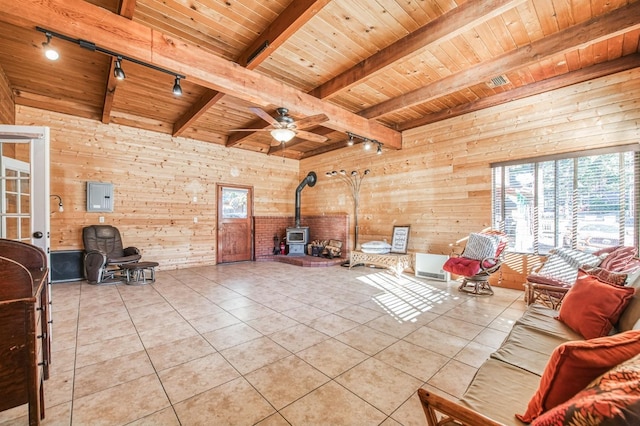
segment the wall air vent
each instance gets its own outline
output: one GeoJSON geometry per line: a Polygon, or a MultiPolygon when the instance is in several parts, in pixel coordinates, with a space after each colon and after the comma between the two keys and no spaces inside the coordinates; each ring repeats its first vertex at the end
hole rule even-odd
{"type": "Polygon", "coordinates": [[[486,85],[490,88],[494,88],[505,85],[510,83],[510,82],[506,76],[507,75],[501,75],[491,79],[490,81],[486,82],[486,85]]]}
{"type": "Polygon", "coordinates": [[[247,65],[251,63],[254,59],[266,49],[269,47],[269,41],[265,40],[252,54],[248,56],[247,61],[247,65]]]}

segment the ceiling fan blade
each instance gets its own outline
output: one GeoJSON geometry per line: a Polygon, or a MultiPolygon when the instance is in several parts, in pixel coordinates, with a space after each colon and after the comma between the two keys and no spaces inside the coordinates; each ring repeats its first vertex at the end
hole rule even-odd
{"type": "Polygon", "coordinates": [[[316,142],[320,142],[318,143],[324,142],[329,139],[327,137],[323,136],[313,133],[301,130],[297,130],[296,133],[296,137],[304,139],[309,141],[316,142]]]}
{"type": "Polygon", "coordinates": [[[318,125],[329,120],[328,116],[324,114],[319,114],[317,115],[311,116],[295,121],[296,127],[298,129],[304,129],[317,126],[318,125]]]}
{"type": "Polygon", "coordinates": [[[274,130],[271,128],[263,128],[259,129],[251,128],[241,128],[239,129],[232,129],[228,130],[231,132],[238,131],[248,131],[252,132],[269,131],[274,130]]]}
{"type": "Polygon", "coordinates": [[[274,147],[277,146],[281,145],[281,142],[278,141],[274,139],[274,140],[271,141],[270,146],[274,147]]]}
{"type": "Polygon", "coordinates": [[[255,114],[272,125],[276,127],[280,127],[280,124],[271,116],[263,110],[261,108],[253,107],[248,108],[255,114]]]}

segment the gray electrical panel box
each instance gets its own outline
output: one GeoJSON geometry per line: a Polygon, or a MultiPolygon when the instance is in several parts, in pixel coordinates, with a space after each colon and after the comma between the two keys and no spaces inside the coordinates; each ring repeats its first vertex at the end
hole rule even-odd
{"type": "Polygon", "coordinates": [[[114,200],[113,193],[113,184],[109,183],[93,182],[87,182],[87,212],[113,212],[113,204],[114,200]]]}

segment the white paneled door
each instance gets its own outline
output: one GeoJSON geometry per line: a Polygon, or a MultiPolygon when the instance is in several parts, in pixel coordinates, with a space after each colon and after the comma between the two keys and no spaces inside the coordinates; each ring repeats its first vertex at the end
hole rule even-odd
{"type": "Polygon", "coordinates": [[[0,237],[30,243],[43,249],[49,259],[50,243],[49,156],[49,128],[44,127],[0,125],[0,237]]]}

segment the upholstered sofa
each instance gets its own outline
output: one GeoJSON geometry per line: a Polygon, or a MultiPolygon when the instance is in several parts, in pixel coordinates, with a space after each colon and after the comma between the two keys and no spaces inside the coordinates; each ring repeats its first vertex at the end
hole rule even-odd
{"type": "Polygon", "coordinates": [[[454,402],[424,388],[418,391],[429,425],[459,424],[472,425],[523,425],[531,421],[535,424],[601,424],[594,420],[603,413],[594,414],[590,411],[604,406],[617,419],[610,424],[640,424],[640,327],[640,296],[637,291],[640,286],[640,274],[636,272],[628,276],[623,286],[603,282],[596,274],[589,274],[580,270],[575,283],[568,292],[558,311],[539,304],[531,304],[515,324],[499,349],[483,363],[460,401],[454,402]],[[567,416],[571,419],[563,422],[563,416],[567,416]],[[626,404],[632,407],[615,408],[626,404]]]}

